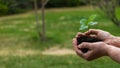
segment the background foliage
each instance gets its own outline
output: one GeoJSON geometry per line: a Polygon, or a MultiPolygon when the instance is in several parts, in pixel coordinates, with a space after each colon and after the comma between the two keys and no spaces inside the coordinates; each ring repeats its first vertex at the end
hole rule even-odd
{"type": "MultiPolygon", "coordinates": [[[[33,5],[34,0],[0,0],[0,16],[5,15],[13,14],[18,13],[24,12],[28,10],[33,9],[34,6],[33,5]]],[[[85,4],[83,3],[79,0],[49,0],[48,4],[46,6],[47,8],[56,7],[70,7],[77,6],[85,4]]],[[[41,6],[41,0],[37,0],[39,1],[37,2],[38,4],[39,9],[41,6]]]]}
{"type": "Polygon", "coordinates": [[[47,5],[47,7],[70,7],[83,5],[84,3],[81,2],[81,0],[50,0],[47,5]]]}

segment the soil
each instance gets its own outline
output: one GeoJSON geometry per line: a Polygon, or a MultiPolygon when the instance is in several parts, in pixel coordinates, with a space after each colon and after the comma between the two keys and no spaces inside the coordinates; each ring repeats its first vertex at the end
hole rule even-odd
{"type": "MultiPolygon", "coordinates": [[[[86,36],[80,36],[82,37],[78,37],[77,40],[77,45],[81,44],[83,42],[89,42],[90,43],[102,41],[99,39],[86,36]]],[[[84,48],[83,49],[79,49],[84,53],[85,53],[90,49],[84,48]]]]}

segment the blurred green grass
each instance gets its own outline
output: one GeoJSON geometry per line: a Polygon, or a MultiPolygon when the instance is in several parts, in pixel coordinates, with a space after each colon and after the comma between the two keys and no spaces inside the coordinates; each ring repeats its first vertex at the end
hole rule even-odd
{"type": "Polygon", "coordinates": [[[107,68],[105,67],[114,68],[118,68],[120,66],[119,64],[112,61],[111,59],[107,58],[102,58],[89,62],[86,61],[82,59],[77,56],[73,55],[59,56],[47,56],[39,55],[36,55],[32,56],[28,56],[22,57],[16,56],[4,57],[0,57],[0,67],[3,68],[107,68]]]}
{"type": "MultiPolygon", "coordinates": [[[[72,46],[72,40],[76,34],[79,30],[80,25],[79,24],[80,19],[84,17],[87,17],[93,14],[98,14],[98,16],[97,20],[99,23],[99,24],[93,27],[90,28],[93,28],[100,29],[108,31],[112,34],[116,36],[120,36],[120,28],[115,26],[113,23],[103,16],[100,15],[94,10],[90,7],[79,7],[75,8],[68,8],[54,9],[50,9],[46,10],[46,27],[47,31],[46,34],[47,38],[46,42],[41,42],[39,38],[38,37],[36,30],[35,19],[34,12],[32,11],[27,13],[9,16],[1,17],[0,20],[0,49],[2,50],[6,49],[15,51],[16,50],[20,49],[29,50],[27,49],[34,50],[43,51],[51,47],[57,46],[61,48],[68,48],[73,49],[72,46]]],[[[57,56],[51,56],[37,55],[20,57],[18,56],[14,56],[10,55],[12,56],[0,56],[0,68],[62,68],[60,67],[67,68],[74,68],[72,67],[79,68],[105,68],[107,67],[112,68],[116,68],[120,66],[120,65],[108,58],[104,58],[96,60],[92,62],[87,62],[75,55],[57,56]]],[[[41,28],[41,17],[38,19],[40,19],[39,23],[41,28]]],[[[120,14],[117,10],[117,14],[119,18],[120,16],[120,14]]],[[[42,13],[39,13],[39,17],[41,14],[42,13]]]]}

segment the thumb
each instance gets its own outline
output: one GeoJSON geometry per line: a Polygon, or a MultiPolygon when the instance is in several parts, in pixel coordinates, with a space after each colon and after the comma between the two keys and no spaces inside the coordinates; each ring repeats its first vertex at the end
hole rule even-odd
{"type": "Polygon", "coordinates": [[[83,49],[81,48],[86,48],[90,49],[91,48],[91,44],[93,43],[84,42],[82,43],[79,45],[78,44],[78,48],[83,49]]]}

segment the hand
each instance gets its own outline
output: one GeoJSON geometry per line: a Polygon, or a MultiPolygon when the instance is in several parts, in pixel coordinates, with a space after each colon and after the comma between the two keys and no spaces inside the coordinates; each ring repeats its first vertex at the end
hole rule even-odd
{"type": "Polygon", "coordinates": [[[81,43],[78,47],[77,42],[77,41],[75,38],[73,41],[73,45],[76,52],[79,56],[89,61],[99,58],[99,57],[107,55],[107,44],[103,42],[89,43],[85,42],[81,43]],[[87,53],[83,53],[80,49],[82,49],[85,48],[89,49],[87,53]]]}
{"type": "Polygon", "coordinates": [[[84,33],[79,33],[81,32],[77,33],[76,38],[80,37],[81,36],[89,36],[95,38],[97,38],[108,44],[113,45],[115,44],[112,44],[113,39],[115,39],[117,38],[109,33],[109,32],[97,29],[92,29],[88,30],[88,31],[84,33]]]}
{"type": "Polygon", "coordinates": [[[85,35],[97,38],[102,40],[105,41],[113,38],[115,36],[112,36],[109,32],[97,29],[91,29],[84,33],[85,35]]]}
{"type": "Polygon", "coordinates": [[[79,33],[81,32],[77,33],[76,38],[82,36],[89,36],[95,38],[97,38],[110,45],[115,46],[120,48],[120,37],[116,37],[112,35],[108,32],[102,30],[96,29],[92,29],[88,30],[88,31],[84,33],[79,33]]]}
{"type": "Polygon", "coordinates": [[[108,32],[102,30],[96,29],[91,29],[84,33],[84,35],[85,35],[97,38],[103,40],[103,42],[107,43],[108,44],[113,46],[120,47],[120,37],[116,37],[112,35],[108,32]]]}

